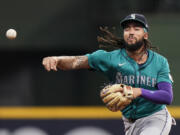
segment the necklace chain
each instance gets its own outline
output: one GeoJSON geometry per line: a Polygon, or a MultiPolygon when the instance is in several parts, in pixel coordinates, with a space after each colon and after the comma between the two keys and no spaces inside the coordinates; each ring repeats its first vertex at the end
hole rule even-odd
{"type": "Polygon", "coordinates": [[[138,60],[139,63],[143,58],[144,55],[147,55],[147,51],[144,51],[141,56],[138,60]]]}
{"type": "MultiPolygon", "coordinates": [[[[141,54],[140,58],[139,58],[136,60],[135,60],[138,64],[145,63],[140,61],[144,60],[143,59],[143,56],[146,55],[147,57],[148,53],[147,50],[144,50],[141,54]]],[[[129,56],[131,57],[130,54],[129,56]]],[[[138,55],[140,55],[139,53],[138,55]]]]}

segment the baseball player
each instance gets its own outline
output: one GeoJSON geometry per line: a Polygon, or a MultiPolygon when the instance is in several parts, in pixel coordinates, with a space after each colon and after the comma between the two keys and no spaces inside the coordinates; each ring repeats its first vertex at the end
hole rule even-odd
{"type": "Polygon", "coordinates": [[[173,94],[172,85],[173,81],[171,76],[168,62],[166,58],[159,54],[153,51],[151,44],[148,39],[148,31],[149,29],[147,21],[144,15],[138,14],[130,14],[123,19],[120,24],[123,29],[123,39],[118,38],[116,37],[106,29],[101,28],[102,31],[109,35],[104,37],[98,37],[99,42],[109,43],[111,46],[117,49],[110,51],[98,50],[90,54],[87,54],[83,56],[59,56],[45,57],[42,62],[42,63],[47,71],[53,70],[56,71],[59,69],[63,70],[86,69],[93,69],[101,72],[108,77],[111,82],[117,84],[124,84],[132,87],[133,95],[133,101],[120,111],[123,113],[123,120],[125,127],[125,135],[168,135],[171,129],[171,125],[175,122],[168,111],[166,106],[172,103],[173,98],[173,94]]]}

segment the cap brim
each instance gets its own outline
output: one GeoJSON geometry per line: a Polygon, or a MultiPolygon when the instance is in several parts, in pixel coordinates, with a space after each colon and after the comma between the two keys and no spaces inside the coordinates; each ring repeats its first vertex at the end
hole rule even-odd
{"type": "Polygon", "coordinates": [[[123,27],[127,22],[132,21],[141,23],[144,27],[148,29],[145,25],[144,22],[143,22],[137,18],[135,19],[130,19],[132,18],[128,19],[125,19],[120,22],[121,26],[123,27]]]}

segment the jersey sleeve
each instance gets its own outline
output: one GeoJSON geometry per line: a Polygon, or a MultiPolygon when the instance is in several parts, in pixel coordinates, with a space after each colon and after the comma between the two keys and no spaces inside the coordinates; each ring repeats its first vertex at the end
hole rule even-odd
{"type": "Polygon", "coordinates": [[[106,72],[108,71],[110,67],[110,62],[111,64],[110,60],[110,56],[111,57],[109,53],[103,50],[100,50],[96,51],[90,54],[86,54],[86,55],[88,58],[88,63],[91,68],[97,70],[97,71],[106,72]]]}
{"type": "Polygon", "coordinates": [[[164,58],[162,62],[160,70],[158,74],[157,83],[162,82],[166,82],[173,83],[173,82],[170,72],[169,65],[167,59],[164,58]]]}

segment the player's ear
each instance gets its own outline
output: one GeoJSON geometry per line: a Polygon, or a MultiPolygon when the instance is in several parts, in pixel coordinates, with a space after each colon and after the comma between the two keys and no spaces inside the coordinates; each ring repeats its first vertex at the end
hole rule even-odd
{"type": "Polygon", "coordinates": [[[144,39],[148,39],[148,33],[146,31],[144,34],[144,39]]]}

